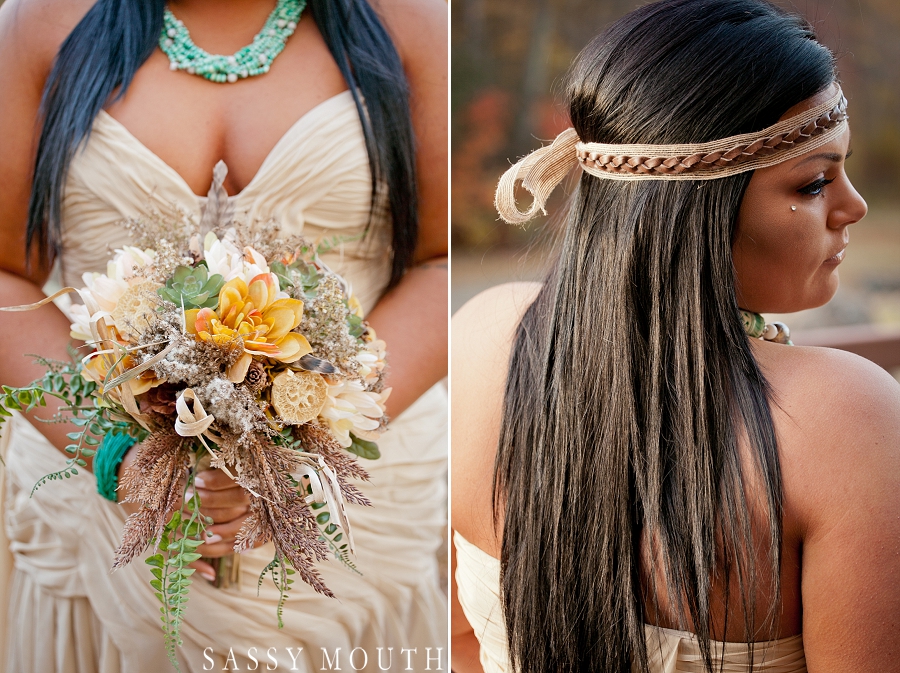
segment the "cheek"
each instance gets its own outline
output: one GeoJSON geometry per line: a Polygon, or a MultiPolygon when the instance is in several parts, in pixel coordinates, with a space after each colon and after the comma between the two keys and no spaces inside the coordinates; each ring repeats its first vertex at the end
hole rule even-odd
{"type": "Polygon", "coordinates": [[[813,279],[821,265],[821,246],[809,224],[807,214],[790,210],[790,204],[781,203],[779,199],[774,199],[775,203],[747,203],[748,209],[742,207],[735,239],[732,247],[739,301],[744,307],[759,311],[772,311],[797,310],[798,303],[805,303],[809,282],[813,279]]]}
{"type": "Polygon", "coordinates": [[[783,275],[792,260],[803,248],[802,241],[798,239],[797,233],[783,217],[779,217],[769,209],[762,210],[757,208],[752,210],[754,216],[739,218],[738,227],[732,249],[738,280],[742,285],[755,284],[762,279],[774,280],[783,275]]]}

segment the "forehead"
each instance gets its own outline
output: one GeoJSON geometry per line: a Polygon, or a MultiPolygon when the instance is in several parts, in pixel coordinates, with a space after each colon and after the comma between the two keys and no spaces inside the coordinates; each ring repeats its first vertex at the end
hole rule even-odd
{"type": "Polygon", "coordinates": [[[780,163],[754,170],[752,181],[760,182],[768,184],[773,181],[779,183],[783,180],[810,179],[817,173],[839,164],[844,160],[848,152],[850,141],[850,130],[847,126],[841,134],[827,143],[814,149],[809,152],[780,163]]]}
{"type": "MultiPolygon", "coordinates": [[[[801,155],[774,165],[756,170],[756,173],[772,176],[776,175],[783,176],[802,166],[820,170],[823,164],[832,163],[843,159],[847,152],[850,140],[850,130],[848,125],[841,134],[829,142],[801,155]]],[[[838,92],[838,84],[834,82],[824,90],[790,108],[781,116],[780,121],[802,113],[826,102],[838,92]]]]}
{"type": "Polygon", "coordinates": [[[827,101],[837,93],[839,87],[837,82],[833,82],[829,87],[791,107],[780,117],[779,122],[811,109],[827,101]]]}

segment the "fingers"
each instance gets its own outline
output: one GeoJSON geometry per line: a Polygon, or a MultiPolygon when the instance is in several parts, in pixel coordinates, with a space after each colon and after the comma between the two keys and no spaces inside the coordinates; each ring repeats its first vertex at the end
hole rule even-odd
{"type": "Polygon", "coordinates": [[[248,515],[243,515],[229,521],[212,525],[206,528],[207,537],[210,538],[217,536],[223,539],[234,539],[241,528],[248,515]]]}
{"type": "Polygon", "coordinates": [[[198,575],[200,575],[210,582],[214,582],[216,578],[216,574],[212,565],[204,561],[198,560],[188,565],[188,567],[196,570],[198,575]]]}
{"type": "MultiPolygon", "coordinates": [[[[215,522],[220,523],[233,520],[247,513],[250,503],[250,497],[248,493],[229,479],[227,488],[212,489],[200,486],[200,476],[195,479],[194,489],[199,497],[201,505],[200,510],[201,514],[212,518],[215,522]]],[[[189,489],[187,494],[188,498],[192,497],[193,491],[189,489]]],[[[224,473],[217,471],[202,472],[204,476],[214,472],[224,473]]],[[[213,481],[214,486],[222,486],[218,481],[213,481]]]]}
{"type": "MultiPolygon", "coordinates": [[[[246,509],[250,503],[250,496],[242,487],[232,486],[231,488],[222,490],[211,490],[203,488],[195,488],[196,492],[200,496],[201,506],[205,509],[223,509],[242,508],[246,509]]],[[[191,497],[190,490],[187,497],[191,497]]]]}
{"type": "Polygon", "coordinates": [[[206,544],[202,545],[198,548],[197,553],[202,553],[204,557],[213,558],[218,558],[229,555],[234,553],[234,539],[227,541],[225,540],[211,544],[206,544]]]}
{"type": "Polygon", "coordinates": [[[248,507],[220,508],[206,508],[201,506],[200,512],[203,516],[211,518],[214,523],[225,523],[244,516],[248,515],[248,507]]]}
{"type": "Polygon", "coordinates": [[[202,471],[195,477],[194,484],[196,488],[216,491],[235,488],[236,484],[225,472],[219,469],[211,469],[202,471]]]}
{"type": "MultiPolygon", "coordinates": [[[[207,542],[200,546],[197,551],[205,556],[214,558],[226,555],[234,552],[234,546],[236,537],[248,515],[243,515],[239,517],[224,523],[217,524],[207,527],[206,531],[207,537],[207,542]]],[[[261,546],[262,543],[254,545],[254,547],[261,546]]]]}

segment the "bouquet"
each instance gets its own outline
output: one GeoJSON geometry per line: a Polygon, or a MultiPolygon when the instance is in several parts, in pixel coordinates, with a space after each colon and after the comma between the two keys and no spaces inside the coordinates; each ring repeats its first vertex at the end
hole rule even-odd
{"type": "Polygon", "coordinates": [[[332,595],[314,565],[332,556],[353,569],[353,543],[344,502],[370,505],[353,481],[369,479],[356,457],[379,458],[376,440],[388,421],[383,409],[390,390],[384,389],[385,345],[362,319],[361,309],[346,282],[318,257],[327,245],[313,246],[299,236],[281,238],[272,222],[264,230],[236,221],[223,188],[224,164],[219,164],[202,221],[174,220],[157,215],[127,223],[139,245],[117,250],[105,274],[85,274],[83,289],[67,288],[37,304],[12,310],[30,310],[66,292],[78,292],[84,303],[71,306],[72,338],[84,340],[89,353],[68,363],[39,359],[48,373],[25,388],[3,387],[0,396],[0,422],[14,410],[29,411],[53,396],[64,401],[59,413],[48,422],[73,422],[76,426],[65,468],[42,478],[35,487],[74,475],[93,455],[99,481],[102,453],[119,438],[141,443],[120,485],[141,509],[127,518],[112,568],[126,566],[150,547],[150,582],[160,602],[166,645],[173,665],[193,571],[209,520],[200,515],[200,499],[191,487],[198,472],[208,466],[221,469],[251,494],[250,513],[236,538],[235,553],[272,540],[276,553],[259,581],[269,572],[280,592],[277,622],[294,574],[325,595],[332,595]]]}

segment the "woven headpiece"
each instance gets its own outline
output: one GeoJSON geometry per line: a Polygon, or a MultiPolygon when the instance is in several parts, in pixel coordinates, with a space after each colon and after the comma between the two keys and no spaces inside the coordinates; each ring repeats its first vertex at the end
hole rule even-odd
{"type": "Polygon", "coordinates": [[[733,136],[706,143],[679,145],[622,145],[581,142],[574,128],[565,129],[550,145],[534,151],[512,166],[500,179],[495,197],[495,205],[502,219],[512,224],[523,223],[535,217],[539,210],[546,214],[544,206],[549,195],[575,165],[580,165],[583,171],[602,179],[624,180],[704,180],[720,178],[776,164],[804,154],[829,142],[842,134],[847,124],[846,101],[839,87],[837,93],[826,102],[758,132],[733,136]],[[535,198],[528,211],[520,212],[516,206],[514,192],[516,182],[520,182],[535,198]]]}

